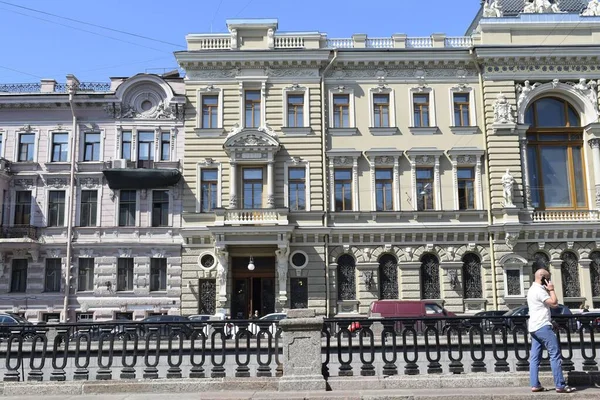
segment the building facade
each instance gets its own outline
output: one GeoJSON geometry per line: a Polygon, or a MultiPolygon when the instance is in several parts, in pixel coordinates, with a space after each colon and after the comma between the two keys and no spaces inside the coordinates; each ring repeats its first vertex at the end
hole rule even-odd
{"type": "Polygon", "coordinates": [[[179,312],[181,264],[181,242],[179,233],[182,206],[180,160],[183,150],[183,114],[185,101],[182,78],[176,73],[163,76],[140,74],[130,78],[114,78],[107,84],[81,83],[73,76],[68,76],[66,84],[44,79],[40,84],[0,86],[0,122],[3,196],[2,233],[0,241],[1,269],[0,286],[2,310],[21,314],[34,321],[59,320],[63,321],[104,320],[119,318],[140,319],[152,313],[179,312]]]}
{"type": "Polygon", "coordinates": [[[331,39],[319,32],[278,33],[277,20],[229,20],[227,34],[188,34],[188,50],[175,54],[187,77],[184,227],[182,313],[211,312],[220,309],[238,318],[309,305],[325,315],[365,314],[372,300],[392,298],[437,300],[456,313],[523,305],[532,274],[531,261],[542,257],[552,272],[561,297],[567,305],[598,304],[600,292],[596,231],[598,224],[596,186],[600,157],[595,136],[598,113],[595,56],[595,42],[600,23],[595,1],[552,2],[486,1],[465,37],[438,35],[414,39],[400,33],[384,39],[357,35],[347,39],[331,39]]]}

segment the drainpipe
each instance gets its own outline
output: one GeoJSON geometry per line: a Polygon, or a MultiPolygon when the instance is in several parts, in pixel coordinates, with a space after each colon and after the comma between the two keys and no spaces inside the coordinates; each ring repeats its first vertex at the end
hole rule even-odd
{"type": "MultiPolygon", "coordinates": [[[[485,160],[488,188],[486,192],[488,205],[487,209],[488,223],[488,229],[493,225],[492,210],[491,181],[490,172],[489,151],[487,143],[487,127],[485,111],[484,86],[482,71],[472,48],[471,47],[470,52],[474,59],[474,63],[477,69],[480,89],[480,101],[481,105],[480,109],[482,121],[484,126],[483,133],[483,143],[485,151],[485,160]]],[[[489,248],[492,283],[492,293],[494,310],[498,310],[497,286],[494,241],[494,233],[489,232],[489,248]]]]}
{"type": "Polygon", "coordinates": [[[68,76],[67,79],[71,78],[72,84],[68,86],[70,108],[72,115],[72,136],[70,153],[71,165],[70,171],[69,194],[67,201],[67,211],[66,215],[67,225],[66,267],[65,276],[63,314],[63,322],[69,322],[68,311],[70,291],[71,269],[73,261],[72,258],[73,220],[74,213],[75,179],[76,151],[78,139],[77,124],[77,119],[74,108],[74,97],[77,89],[76,85],[79,84],[74,76],[68,76]]]}
{"type": "MultiPolygon", "coordinates": [[[[326,150],[327,146],[326,125],[326,101],[327,97],[325,93],[325,84],[324,80],[327,72],[334,63],[338,55],[338,49],[333,49],[333,56],[327,65],[323,70],[320,77],[321,95],[321,128],[322,150],[322,188],[324,196],[324,208],[323,225],[326,229],[328,226],[328,214],[329,202],[327,198],[327,189],[328,185],[327,178],[327,171],[326,150]]],[[[328,319],[330,316],[330,287],[329,264],[329,233],[324,236],[325,273],[326,293],[326,315],[328,319]]]]}

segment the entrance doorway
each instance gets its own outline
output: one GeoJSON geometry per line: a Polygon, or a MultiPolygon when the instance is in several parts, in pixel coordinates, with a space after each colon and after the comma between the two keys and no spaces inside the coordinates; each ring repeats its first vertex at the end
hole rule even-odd
{"type": "Polygon", "coordinates": [[[254,257],[255,270],[249,271],[247,268],[249,261],[249,257],[232,257],[232,293],[231,316],[235,319],[250,319],[256,310],[261,317],[267,314],[275,312],[275,257],[254,257]]]}

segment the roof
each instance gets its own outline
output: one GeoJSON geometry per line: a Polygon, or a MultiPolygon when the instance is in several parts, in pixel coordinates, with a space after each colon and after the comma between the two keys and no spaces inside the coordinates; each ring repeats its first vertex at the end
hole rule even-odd
{"type": "MultiPolygon", "coordinates": [[[[572,14],[581,14],[587,6],[589,0],[549,0],[551,3],[558,2],[561,11],[572,14]]],[[[499,0],[503,13],[503,17],[516,17],[522,12],[525,6],[525,0],[499,0]]],[[[467,30],[465,35],[470,35],[476,30],[483,13],[483,5],[484,1],[492,1],[490,0],[484,0],[477,14],[467,30]]]]}
{"type": "MultiPolygon", "coordinates": [[[[579,14],[585,9],[588,3],[588,0],[558,0],[559,6],[561,11],[568,13],[575,13],[579,14]]],[[[515,16],[522,12],[524,8],[525,4],[525,0],[500,0],[504,16],[515,16]]],[[[550,0],[551,4],[557,2],[557,0],[550,0]]]]}

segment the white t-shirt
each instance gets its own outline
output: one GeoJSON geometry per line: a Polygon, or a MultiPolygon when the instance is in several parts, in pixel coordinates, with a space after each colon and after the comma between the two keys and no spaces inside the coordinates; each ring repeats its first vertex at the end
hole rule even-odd
{"type": "Polygon", "coordinates": [[[543,286],[535,282],[534,281],[528,291],[527,300],[529,311],[528,332],[534,332],[547,325],[552,326],[551,319],[551,311],[549,306],[545,304],[545,301],[551,297],[543,286]]]}

